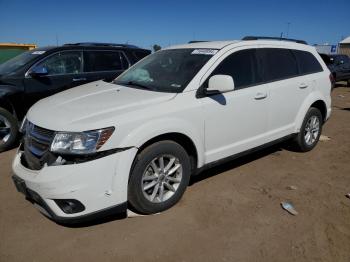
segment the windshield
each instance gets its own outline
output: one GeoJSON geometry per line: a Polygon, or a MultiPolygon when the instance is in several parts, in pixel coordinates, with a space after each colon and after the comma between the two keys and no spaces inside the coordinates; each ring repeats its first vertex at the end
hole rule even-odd
{"type": "Polygon", "coordinates": [[[0,64],[0,75],[8,74],[13,72],[25,65],[32,60],[45,53],[45,51],[39,50],[32,50],[23,53],[7,61],[2,64],[0,64]]]}
{"type": "Polygon", "coordinates": [[[159,51],[149,56],[128,70],[116,79],[113,83],[117,84],[163,92],[171,92],[178,93],[183,91],[188,84],[209,59],[217,52],[217,50],[207,49],[172,49],[170,50],[165,50],[159,51]]]}

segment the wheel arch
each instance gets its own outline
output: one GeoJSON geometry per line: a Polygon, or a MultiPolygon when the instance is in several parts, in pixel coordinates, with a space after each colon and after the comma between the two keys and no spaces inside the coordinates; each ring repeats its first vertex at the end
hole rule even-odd
{"type": "Polygon", "coordinates": [[[186,151],[190,158],[191,165],[191,169],[192,173],[196,170],[198,163],[198,152],[195,144],[192,139],[188,136],[182,133],[176,132],[168,132],[170,133],[166,133],[158,135],[144,142],[138,149],[136,156],[144,149],[150,145],[160,141],[170,140],[175,142],[182,146],[186,151]]]}
{"type": "Polygon", "coordinates": [[[296,118],[295,125],[295,133],[298,133],[299,131],[305,116],[309,108],[313,107],[318,108],[321,112],[324,121],[326,120],[327,114],[327,104],[325,100],[320,92],[316,92],[318,93],[313,93],[308,96],[300,108],[296,118]]]}
{"type": "Polygon", "coordinates": [[[326,103],[322,100],[318,100],[316,101],[312,104],[311,105],[310,107],[313,107],[319,109],[322,115],[323,120],[324,122],[327,116],[327,110],[326,103]]]}
{"type": "Polygon", "coordinates": [[[0,98],[0,107],[1,107],[5,109],[11,113],[11,114],[17,118],[16,110],[15,109],[12,102],[8,99],[4,98],[0,98]]]}

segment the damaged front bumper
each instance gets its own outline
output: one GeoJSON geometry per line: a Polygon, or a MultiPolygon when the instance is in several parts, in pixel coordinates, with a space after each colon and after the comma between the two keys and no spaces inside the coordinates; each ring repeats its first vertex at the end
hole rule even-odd
{"type": "Polygon", "coordinates": [[[35,203],[41,212],[56,221],[61,222],[67,222],[72,221],[77,222],[84,220],[88,217],[94,217],[99,213],[103,215],[110,212],[122,212],[126,211],[128,177],[133,160],[137,152],[137,148],[127,148],[127,149],[109,154],[99,155],[95,158],[87,161],[72,161],[57,157],[50,165],[46,163],[38,170],[30,169],[23,161],[23,151],[19,150],[16,155],[12,165],[13,173],[15,174],[13,178],[18,191],[24,193],[28,199],[35,203]]]}

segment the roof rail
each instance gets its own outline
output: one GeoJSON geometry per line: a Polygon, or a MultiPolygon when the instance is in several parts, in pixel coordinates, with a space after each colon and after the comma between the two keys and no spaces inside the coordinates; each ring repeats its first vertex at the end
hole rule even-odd
{"type": "Polygon", "coordinates": [[[288,38],[276,37],[257,36],[246,36],[241,39],[246,41],[253,40],[272,40],[287,41],[294,42],[302,44],[306,44],[307,46],[307,42],[303,40],[292,39],[288,38]]]}
{"type": "Polygon", "coordinates": [[[194,43],[208,42],[209,42],[211,41],[201,40],[193,40],[188,42],[189,44],[194,43]]]}
{"type": "Polygon", "coordinates": [[[66,46],[97,46],[99,47],[103,46],[118,47],[135,48],[140,48],[134,45],[126,44],[109,43],[105,43],[89,42],[81,42],[79,43],[68,43],[63,45],[66,46]]]}

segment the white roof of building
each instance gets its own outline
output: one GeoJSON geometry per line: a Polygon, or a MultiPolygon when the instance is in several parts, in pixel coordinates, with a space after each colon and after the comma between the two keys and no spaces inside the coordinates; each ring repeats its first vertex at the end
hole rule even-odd
{"type": "Polygon", "coordinates": [[[346,38],[339,43],[341,44],[350,44],[350,36],[346,38]]]}

